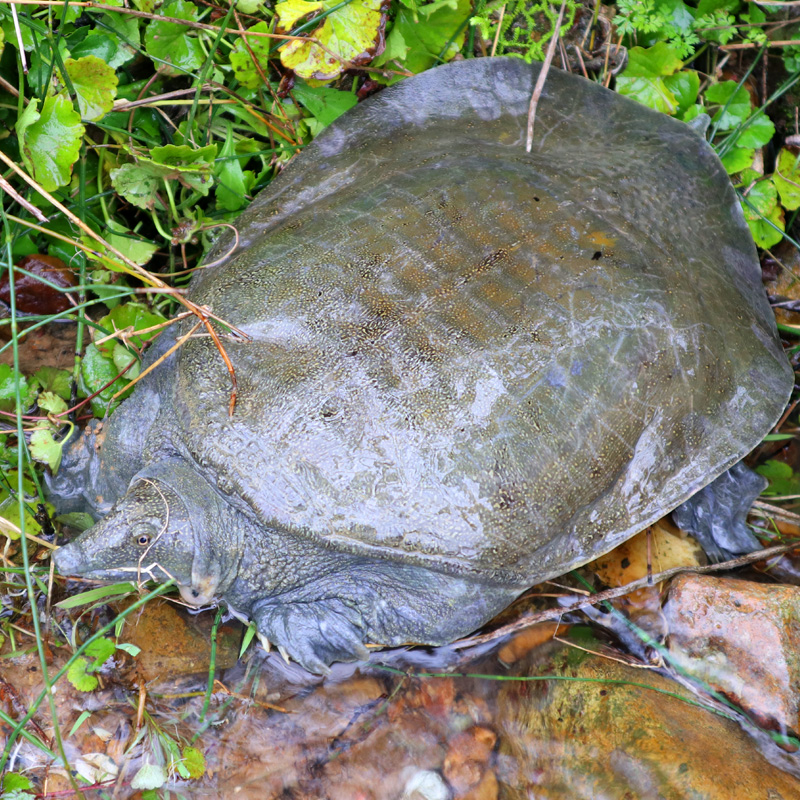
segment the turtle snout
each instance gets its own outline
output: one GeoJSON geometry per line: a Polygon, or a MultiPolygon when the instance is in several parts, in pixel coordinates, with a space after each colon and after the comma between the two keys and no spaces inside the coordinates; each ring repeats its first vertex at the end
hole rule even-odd
{"type": "Polygon", "coordinates": [[[58,572],[63,575],[72,575],[81,574],[85,569],[87,561],[86,556],[81,545],[77,542],[73,542],[60,547],[54,553],[53,558],[58,572]]]}

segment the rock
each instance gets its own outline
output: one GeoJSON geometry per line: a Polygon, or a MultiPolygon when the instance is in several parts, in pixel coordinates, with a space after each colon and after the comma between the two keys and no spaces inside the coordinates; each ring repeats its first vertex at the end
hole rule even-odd
{"type": "MultiPolygon", "coordinates": [[[[182,676],[207,673],[210,661],[211,647],[210,634],[214,618],[209,615],[191,616],[166,600],[159,598],[148,603],[139,611],[127,618],[120,639],[135,645],[141,649],[134,662],[145,682],[171,681],[182,676]]],[[[234,665],[238,658],[242,627],[238,621],[219,625],[216,655],[217,669],[225,669],[234,665]]]]}
{"type": "Polygon", "coordinates": [[[800,712],[800,589],[793,586],[770,585],[735,579],[690,574],[678,577],[671,586],[664,612],[669,631],[669,650],[679,666],[737,704],[760,726],[781,732],[799,732],[798,716],[800,712]]]}
{"type": "Polygon", "coordinates": [[[730,800],[734,798],[785,800],[800,797],[800,782],[777,769],[758,751],[753,740],[734,722],[695,705],[696,699],[685,689],[655,672],[642,670],[573,649],[554,645],[549,657],[532,666],[515,670],[518,675],[555,676],[560,680],[504,683],[499,695],[497,728],[500,740],[497,771],[503,800],[562,800],[566,798],[632,798],[639,800],[730,800]]]}
{"type": "Polygon", "coordinates": [[[454,792],[456,798],[462,798],[470,794],[482,784],[496,740],[496,735],[488,728],[476,726],[455,736],[450,742],[443,766],[444,775],[454,792]]]}

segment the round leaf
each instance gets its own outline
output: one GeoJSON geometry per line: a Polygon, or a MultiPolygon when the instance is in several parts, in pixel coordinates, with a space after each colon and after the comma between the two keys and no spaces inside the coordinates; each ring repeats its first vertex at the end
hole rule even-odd
{"type": "Polygon", "coordinates": [[[84,127],[68,96],[63,92],[46,97],[40,114],[37,110],[37,100],[33,99],[18,120],[16,129],[20,142],[23,161],[30,175],[41,184],[45,190],[52,191],[69,183],[73,166],[78,158],[84,127]]]}
{"type": "MultiPolygon", "coordinates": [[[[204,60],[204,53],[199,41],[191,35],[191,28],[185,25],[165,21],[155,20],[148,25],[145,35],[145,50],[153,60],[158,70],[169,75],[181,75],[199,68],[204,60]]],[[[185,0],[175,0],[161,8],[162,15],[194,22],[197,16],[197,7],[185,0]]]]}
{"type": "Polygon", "coordinates": [[[64,62],[67,73],[77,94],[78,105],[82,119],[90,121],[97,120],[112,110],[115,97],[118,80],[114,70],[103,60],[95,56],[83,56],[77,60],[69,58],[64,62]]]}
{"type": "MultiPolygon", "coordinates": [[[[353,0],[346,5],[331,12],[311,35],[317,40],[313,42],[307,39],[292,40],[280,47],[280,57],[284,66],[305,78],[329,80],[339,75],[349,63],[355,65],[366,63],[374,54],[380,41],[386,17],[382,9],[384,0],[353,0]]],[[[320,3],[310,3],[303,0],[285,0],[274,7],[280,18],[282,29],[287,30],[301,17],[318,8],[325,10],[333,8],[340,4],[334,0],[324,0],[320,3]]]]}
{"type": "Polygon", "coordinates": [[[780,195],[782,205],[788,210],[796,210],[800,205],[800,155],[784,147],[779,153],[773,178],[774,183],[780,195]]]}

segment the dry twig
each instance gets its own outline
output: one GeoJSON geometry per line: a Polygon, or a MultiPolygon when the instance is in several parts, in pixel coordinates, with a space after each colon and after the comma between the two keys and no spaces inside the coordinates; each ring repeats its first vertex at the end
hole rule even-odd
{"type": "Polygon", "coordinates": [[[560,39],[562,23],[566,0],[562,0],[562,2],[559,13],[543,64],[539,73],[530,102],[527,127],[526,150],[529,154],[531,152],[533,137],[533,132],[536,110],[555,51],[556,45],[560,39]]]}
{"type": "Polygon", "coordinates": [[[546,609],[529,615],[490,632],[460,640],[454,643],[455,648],[462,649],[494,641],[546,621],[561,618],[564,614],[626,595],[638,589],[646,587],[654,583],[658,583],[685,572],[704,574],[733,569],[785,554],[790,551],[798,548],[799,544],[795,542],[758,551],[724,562],[700,567],[696,566],[685,566],[675,567],[632,582],[623,586],[606,590],[587,597],[582,596],[557,608],[546,609]]]}

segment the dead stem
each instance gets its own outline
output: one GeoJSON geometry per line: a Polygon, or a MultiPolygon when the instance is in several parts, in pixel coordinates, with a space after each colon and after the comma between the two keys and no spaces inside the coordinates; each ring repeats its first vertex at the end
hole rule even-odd
{"type": "Polygon", "coordinates": [[[49,221],[47,217],[38,209],[17,192],[9,182],[0,175],[0,188],[7,193],[10,197],[21,205],[39,221],[44,223],[49,221]]]}
{"type": "MultiPolygon", "coordinates": [[[[0,150],[0,159],[16,173],[37,192],[59,210],[85,233],[103,246],[103,248],[112,253],[120,260],[120,268],[125,272],[134,274],[147,284],[163,289],[168,293],[172,293],[172,289],[162,280],[128,258],[109,243],[48,192],[37,182],[18,166],[4,153],[0,150]]],[[[248,335],[236,327],[213,314],[205,307],[201,307],[179,294],[173,294],[177,301],[201,319],[204,324],[208,319],[212,319],[226,328],[244,342],[251,340],[248,335]]],[[[221,354],[228,368],[232,369],[227,353],[221,354]]],[[[234,376],[232,391],[232,402],[235,403],[236,385],[234,376]]],[[[139,379],[155,365],[151,365],[145,372],[140,374],[139,379]]],[[[112,397],[116,398],[121,392],[119,392],[112,397]]]]}
{"type": "Polygon", "coordinates": [[[545,59],[538,76],[531,99],[528,113],[526,147],[526,152],[530,153],[532,148],[534,124],[537,106],[544,87],[545,82],[555,51],[556,46],[561,37],[561,28],[566,0],[562,0],[562,2],[557,20],[548,47],[545,59]]]}
{"type": "Polygon", "coordinates": [[[133,380],[126,386],[114,394],[111,399],[116,399],[122,394],[127,391],[135,384],[169,357],[174,352],[186,342],[205,321],[200,313],[198,314],[201,318],[186,334],[177,340],[175,344],[153,363],[144,370],[133,380]]]}
{"type": "Polygon", "coordinates": [[[452,645],[459,650],[491,642],[528,628],[545,621],[561,618],[564,614],[626,595],[638,589],[664,581],[676,575],[686,572],[704,574],[733,569],[784,554],[800,546],[796,542],[758,551],[722,563],[704,566],[679,566],[643,578],[622,586],[606,590],[587,597],[580,597],[557,608],[546,609],[532,614],[489,632],[457,641],[452,645]]]}

